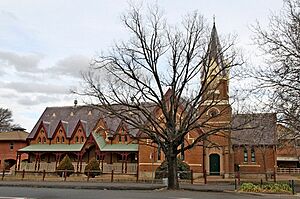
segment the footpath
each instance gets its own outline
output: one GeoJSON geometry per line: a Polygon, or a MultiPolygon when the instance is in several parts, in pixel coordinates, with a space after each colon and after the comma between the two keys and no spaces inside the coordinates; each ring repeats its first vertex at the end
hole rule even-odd
{"type": "MultiPolygon", "coordinates": [[[[44,181],[45,182],[37,181],[0,181],[0,186],[11,187],[25,187],[48,188],[52,188],[75,189],[86,189],[109,190],[158,190],[166,188],[166,185],[162,184],[142,183],[123,182],[121,183],[116,182],[112,183],[102,182],[71,182],[59,181],[54,182],[44,181]]],[[[181,183],[180,188],[184,190],[196,191],[211,192],[223,192],[234,191],[234,185],[228,184],[221,184],[182,184],[181,183]]]]}

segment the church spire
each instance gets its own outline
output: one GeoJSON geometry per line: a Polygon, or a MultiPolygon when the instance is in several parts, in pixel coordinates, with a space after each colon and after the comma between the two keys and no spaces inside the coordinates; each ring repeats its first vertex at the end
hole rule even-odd
{"type": "Polygon", "coordinates": [[[218,35],[215,23],[215,16],[213,19],[213,25],[211,33],[210,41],[209,42],[207,56],[208,54],[208,65],[212,65],[214,61],[218,66],[220,71],[221,70],[222,70],[221,75],[225,76],[226,74],[225,66],[223,58],[223,54],[218,35]]]}

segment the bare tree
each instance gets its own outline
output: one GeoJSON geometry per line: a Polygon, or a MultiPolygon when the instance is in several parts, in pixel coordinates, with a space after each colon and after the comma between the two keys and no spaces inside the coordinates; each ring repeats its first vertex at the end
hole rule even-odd
{"type": "Polygon", "coordinates": [[[0,108],[0,131],[5,131],[9,129],[12,125],[12,120],[13,122],[12,116],[12,112],[8,109],[0,108]]]}
{"type": "Polygon", "coordinates": [[[90,72],[84,75],[85,88],[80,94],[91,97],[93,106],[101,109],[109,115],[114,115],[127,123],[132,128],[140,131],[139,136],[149,138],[164,152],[168,165],[168,189],[179,189],[177,173],[177,154],[192,148],[210,136],[217,133],[221,136],[227,135],[230,124],[226,123],[217,125],[213,125],[211,121],[215,121],[224,114],[231,118],[231,107],[228,100],[228,91],[229,69],[234,66],[242,64],[236,61],[237,55],[233,48],[233,42],[224,43],[222,48],[214,25],[210,35],[202,16],[195,12],[184,19],[181,27],[171,27],[167,25],[166,21],[158,8],[151,8],[146,16],[142,14],[142,8],[133,7],[122,19],[131,37],[129,41],[116,44],[112,50],[106,55],[100,56],[96,59],[90,72]],[[189,132],[193,132],[197,135],[191,143],[185,140],[189,132]],[[208,114],[212,107],[218,107],[219,112],[213,111],[208,114]]]}
{"type": "Polygon", "coordinates": [[[300,2],[297,0],[285,0],[284,6],[280,13],[274,14],[270,17],[268,28],[263,28],[259,23],[254,27],[255,35],[254,41],[257,45],[264,53],[267,66],[253,72],[252,74],[258,81],[256,88],[260,90],[260,93],[264,93],[264,97],[268,97],[268,103],[266,104],[270,109],[278,113],[279,122],[285,125],[295,133],[295,137],[299,137],[300,125],[300,62],[300,2]]]}

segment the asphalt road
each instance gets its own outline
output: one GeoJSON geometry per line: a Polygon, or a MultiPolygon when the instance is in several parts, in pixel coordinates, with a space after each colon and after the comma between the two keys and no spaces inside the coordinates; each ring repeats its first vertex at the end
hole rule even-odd
{"type": "Polygon", "coordinates": [[[88,190],[80,189],[82,190],[70,189],[41,188],[34,188],[12,187],[0,187],[0,199],[13,198],[24,199],[22,198],[47,199],[201,199],[250,199],[248,198],[258,199],[262,198],[267,199],[296,198],[295,196],[291,196],[267,195],[261,196],[244,194],[232,193],[218,193],[208,192],[186,191],[169,191],[165,190],[147,191],[135,191],[131,190],[129,191],[107,190],[88,190]]]}

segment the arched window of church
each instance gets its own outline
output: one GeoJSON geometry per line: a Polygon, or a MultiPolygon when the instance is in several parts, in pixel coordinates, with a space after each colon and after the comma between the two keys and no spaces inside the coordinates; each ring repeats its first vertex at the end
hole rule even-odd
{"type": "Polygon", "coordinates": [[[251,162],[256,162],[255,151],[254,147],[252,147],[251,150],[251,162]]]}
{"type": "Polygon", "coordinates": [[[244,162],[248,162],[248,152],[246,147],[244,147],[244,162]]]}
{"type": "Polygon", "coordinates": [[[81,141],[83,144],[84,140],[84,137],[82,135],[81,137],[81,141]]]}
{"type": "Polygon", "coordinates": [[[75,138],[75,142],[78,143],[79,141],[79,137],[77,135],[75,138]]]}
{"type": "Polygon", "coordinates": [[[58,136],[56,139],[57,144],[58,143],[60,143],[60,138],[58,136]]]}
{"type": "Polygon", "coordinates": [[[207,113],[208,116],[212,118],[217,116],[221,113],[220,112],[217,108],[212,107],[214,108],[209,109],[207,113]]]}
{"type": "Polygon", "coordinates": [[[65,140],[63,136],[62,138],[62,142],[63,144],[65,140]]]}

